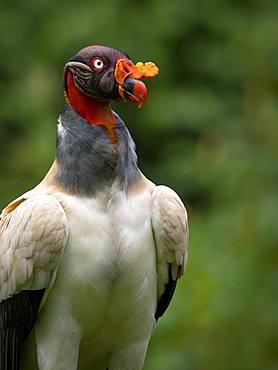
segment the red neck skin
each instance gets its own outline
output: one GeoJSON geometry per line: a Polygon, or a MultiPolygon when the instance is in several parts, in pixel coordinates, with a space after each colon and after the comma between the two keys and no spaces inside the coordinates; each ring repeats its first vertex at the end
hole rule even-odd
{"type": "Polygon", "coordinates": [[[68,72],[67,77],[67,86],[68,90],[67,94],[70,105],[74,108],[79,115],[86,120],[89,124],[94,125],[103,125],[106,129],[110,137],[111,137],[112,143],[116,143],[116,135],[115,128],[116,120],[111,108],[111,103],[108,101],[102,101],[82,94],[76,87],[71,72],[68,72]]]}

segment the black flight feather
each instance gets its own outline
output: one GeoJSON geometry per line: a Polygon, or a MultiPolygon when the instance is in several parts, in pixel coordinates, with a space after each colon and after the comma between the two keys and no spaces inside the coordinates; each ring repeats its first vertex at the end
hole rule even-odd
{"type": "Polygon", "coordinates": [[[173,280],[171,272],[171,267],[169,270],[169,280],[166,286],[165,285],[165,290],[158,302],[155,315],[155,319],[158,320],[164,313],[167,309],[170,303],[172,298],[175,291],[176,286],[177,282],[176,280],[173,280]]]}
{"type": "Polygon", "coordinates": [[[32,329],[39,310],[39,307],[45,291],[45,289],[39,290],[30,290],[22,291],[5,300],[0,303],[0,370],[20,370],[20,356],[23,343],[30,333],[32,329]]]}

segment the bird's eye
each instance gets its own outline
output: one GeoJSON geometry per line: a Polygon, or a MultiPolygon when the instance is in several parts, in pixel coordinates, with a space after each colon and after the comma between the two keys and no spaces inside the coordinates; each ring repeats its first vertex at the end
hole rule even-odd
{"type": "Polygon", "coordinates": [[[104,67],[104,63],[102,59],[98,57],[94,57],[96,58],[93,58],[92,63],[93,68],[98,72],[102,71],[102,70],[104,67]]]}

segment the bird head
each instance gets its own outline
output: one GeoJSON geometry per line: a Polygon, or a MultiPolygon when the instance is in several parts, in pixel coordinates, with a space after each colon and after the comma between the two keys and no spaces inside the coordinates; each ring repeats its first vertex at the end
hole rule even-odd
{"type": "Polygon", "coordinates": [[[65,97],[68,103],[74,106],[81,104],[82,97],[93,101],[108,102],[112,100],[126,100],[136,103],[139,107],[143,105],[147,97],[147,88],[140,78],[145,77],[152,77],[158,74],[158,69],[155,64],[150,62],[146,63],[141,62],[134,64],[127,55],[116,49],[98,45],[87,47],[81,50],[66,63],[64,71],[64,85],[65,97]]]}

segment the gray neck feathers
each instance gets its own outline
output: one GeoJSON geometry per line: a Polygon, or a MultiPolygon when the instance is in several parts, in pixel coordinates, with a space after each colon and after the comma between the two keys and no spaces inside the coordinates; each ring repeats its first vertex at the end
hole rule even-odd
{"type": "Polygon", "coordinates": [[[116,120],[116,126],[117,142],[113,145],[105,127],[98,125],[91,125],[76,113],[74,109],[66,104],[59,118],[59,122],[57,134],[57,147],[56,160],[58,164],[58,171],[56,175],[56,181],[68,191],[74,194],[91,195],[95,194],[100,191],[109,191],[116,186],[119,190],[126,191],[128,187],[137,181],[140,175],[137,165],[137,157],[135,151],[135,145],[126,127],[118,115],[115,114],[116,120]]]}

